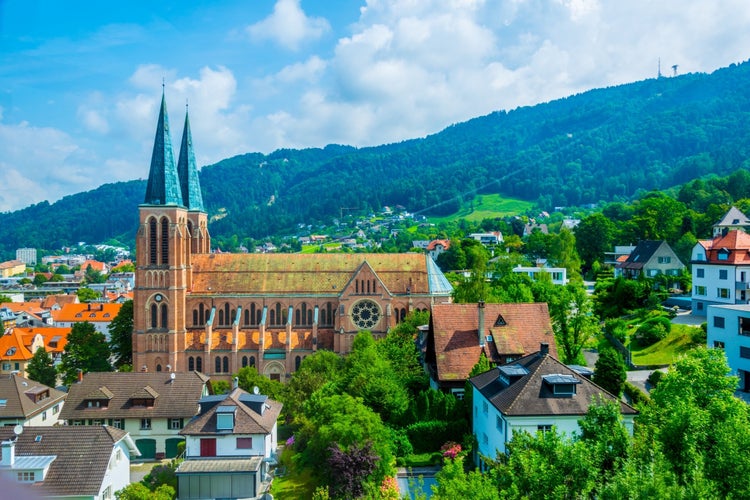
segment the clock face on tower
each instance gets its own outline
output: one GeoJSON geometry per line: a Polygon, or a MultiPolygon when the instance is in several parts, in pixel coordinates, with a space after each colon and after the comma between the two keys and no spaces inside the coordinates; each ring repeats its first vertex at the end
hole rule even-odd
{"type": "Polygon", "coordinates": [[[158,302],[160,302],[162,299],[163,298],[161,294],[156,294],[155,299],[158,302]]]}
{"type": "Polygon", "coordinates": [[[355,304],[352,309],[352,320],[359,329],[369,329],[376,325],[380,319],[381,313],[380,308],[377,303],[371,300],[362,300],[355,304]]]}

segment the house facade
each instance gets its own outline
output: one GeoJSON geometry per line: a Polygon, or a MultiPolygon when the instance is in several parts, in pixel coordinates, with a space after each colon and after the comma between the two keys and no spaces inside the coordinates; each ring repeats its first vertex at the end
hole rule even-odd
{"type": "Polygon", "coordinates": [[[58,424],[60,413],[65,403],[66,393],[47,386],[16,374],[0,375],[0,427],[21,425],[22,426],[52,426],[58,424]]]}
{"type": "Polygon", "coordinates": [[[186,438],[185,458],[176,471],[178,479],[178,495],[179,499],[228,498],[257,498],[262,493],[264,480],[271,464],[275,464],[275,454],[277,446],[277,422],[283,405],[261,394],[251,394],[236,387],[228,394],[208,396],[200,400],[200,413],[187,424],[181,432],[186,438]]]}
{"type": "Polygon", "coordinates": [[[134,298],[133,361],[137,371],[159,372],[169,365],[176,372],[197,370],[226,381],[243,366],[255,366],[260,374],[284,382],[299,366],[303,358],[321,348],[340,353],[349,353],[354,338],[361,329],[369,329],[375,337],[382,337],[412,310],[428,310],[436,302],[450,301],[452,287],[432,259],[422,254],[245,254],[211,253],[208,216],[203,204],[187,115],[178,161],[175,167],[165,103],[163,97],[144,203],[138,207],[140,224],[136,237],[136,268],[134,298]]]}
{"type": "Polygon", "coordinates": [[[103,334],[109,342],[109,326],[112,321],[118,314],[122,304],[118,303],[66,303],[58,310],[53,310],[52,315],[55,326],[72,328],[76,323],[88,322],[93,325],[96,331],[103,334]]]}
{"type": "Polygon", "coordinates": [[[637,411],[600,387],[572,368],[565,365],[552,356],[546,344],[541,344],[541,348],[536,352],[504,365],[497,367],[469,379],[473,389],[472,430],[478,444],[475,460],[483,471],[486,467],[485,458],[494,459],[498,454],[507,453],[507,446],[516,432],[532,433],[549,431],[554,427],[558,432],[570,436],[580,431],[578,421],[586,415],[590,405],[600,400],[616,402],[619,406],[624,425],[632,435],[633,421],[637,411]]]}
{"type": "Polygon", "coordinates": [[[94,426],[109,425],[127,432],[131,435],[139,449],[142,459],[174,458],[178,453],[178,444],[184,440],[180,433],[183,428],[198,412],[198,403],[201,398],[212,393],[208,377],[198,372],[179,373],[157,372],[150,373],[140,372],[91,372],[81,376],[80,381],[70,386],[66,403],[60,416],[70,426],[94,426]]]}
{"type": "MultiPolygon", "coordinates": [[[[654,278],[660,275],[678,277],[686,267],[667,243],[663,241],[646,240],[639,242],[626,259],[615,265],[614,272],[615,277],[622,277],[630,279],[637,279],[642,276],[650,278],[654,278]]],[[[677,289],[678,284],[676,279],[669,286],[677,289]]]]}
{"type": "Polygon", "coordinates": [[[746,304],[750,303],[750,235],[741,230],[732,230],[710,240],[699,241],[693,248],[691,256],[692,272],[692,291],[691,296],[692,314],[700,316],[706,316],[708,307],[712,305],[723,305],[746,304]]]}
{"type": "Polygon", "coordinates": [[[547,267],[546,265],[528,266],[520,266],[520,265],[512,269],[512,272],[529,276],[532,280],[536,281],[542,273],[548,274],[553,284],[558,285],[565,285],[567,282],[567,269],[563,267],[547,267]]]}
{"type": "Polygon", "coordinates": [[[750,391],[750,304],[738,304],[736,305],[712,305],[707,307],[707,347],[716,348],[724,351],[732,375],[737,376],[739,380],[739,389],[746,392],[750,391]]]}
{"type": "Polygon", "coordinates": [[[437,304],[432,307],[429,327],[425,343],[424,362],[430,378],[430,387],[450,392],[462,399],[466,382],[473,367],[484,353],[491,365],[505,364],[535,351],[542,342],[548,343],[553,354],[557,352],[547,303],[527,303],[487,304],[481,302],[472,304],[437,304]]]}
{"type": "Polygon", "coordinates": [[[58,364],[65,347],[70,328],[47,327],[43,328],[26,328],[16,327],[6,331],[5,335],[0,336],[0,376],[12,373],[16,373],[23,377],[27,376],[27,366],[38,348],[44,348],[53,359],[53,363],[58,364]]]}
{"type": "Polygon", "coordinates": [[[130,454],[137,456],[138,450],[126,432],[107,426],[81,427],[56,426],[46,427],[0,428],[0,440],[2,448],[2,458],[0,462],[0,476],[23,485],[25,494],[21,496],[8,496],[4,498],[23,498],[27,495],[32,498],[73,498],[77,500],[110,500],[114,498],[114,493],[130,484],[130,454]]]}
{"type": "Polygon", "coordinates": [[[713,226],[713,237],[722,236],[732,230],[739,230],[747,233],[750,228],[750,219],[745,214],[735,207],[733,205],[720,221],[713,226]]]}

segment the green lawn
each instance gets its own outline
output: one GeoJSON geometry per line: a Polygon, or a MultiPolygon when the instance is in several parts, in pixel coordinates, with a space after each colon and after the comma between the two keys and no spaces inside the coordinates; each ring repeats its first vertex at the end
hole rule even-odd
{"type": "Polygon", "coordinates": [[[285,499],[298,499],[311,498],[315,488],[315,484],[309,469],[305,469],[299,472],[293,469],[289,469],[284,475],[275,477],[272,484],[270,491],[274,498],[285,499]]]}
{"type": "Polygon", "coordinates": [[[520,214],[524,213],[533,207],[533,203],[527,201],[511,198],[503,197],[498,194],[491,194],[489,195],[479,195],[474,199],[473,204],[468,204],[456,213],[446,217],[428,217],[430,222],[435,223],[450,221],[459,218],[464,218],[470,221],[480,221],[487,218],[494,218],[520,214]]]}
{"type": "Polygon", "coordinates": [[[669,335],[664,339],[656,343],[646,347],[640,346],[637,342],[633,341],[630,346],[633,363],[637,365],[666,365],[670,364],[680,355],[701,344],[693,341],[693,336],[696,332],[697,327],[677,324],[673,324],[669,335]]]}

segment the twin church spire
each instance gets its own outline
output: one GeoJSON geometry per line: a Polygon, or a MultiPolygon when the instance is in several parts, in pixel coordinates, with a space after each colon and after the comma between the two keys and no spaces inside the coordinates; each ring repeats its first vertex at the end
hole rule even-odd
{"type": "Polygon", "coordinates": [[[188,114],[186,113],[179,158],[176,168],[175,165],[165,98],[163,93],[152,155],[149,175],[144,204],[153,205],[173,205],[185,207],[189,210],[205,212],[193,148],[188,114]]]}

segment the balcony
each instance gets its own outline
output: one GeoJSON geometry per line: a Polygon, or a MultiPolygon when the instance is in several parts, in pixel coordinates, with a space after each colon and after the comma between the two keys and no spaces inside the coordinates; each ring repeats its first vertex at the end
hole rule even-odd
{"type": "Polygon", "coordinates": [[[741,291],[750,289],[750,283],[746,282],[736,282],[735,290],[741,291]]]}

